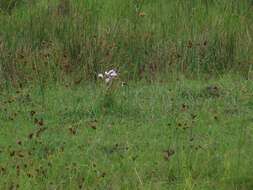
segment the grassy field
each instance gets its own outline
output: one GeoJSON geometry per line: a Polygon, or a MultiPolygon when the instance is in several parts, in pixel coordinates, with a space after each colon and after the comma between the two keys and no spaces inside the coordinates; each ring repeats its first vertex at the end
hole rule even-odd
{"type": "Polygon", "coordinates": [[[176,80],[166,83],[153,84],[131,83],[127,86],[118,88],[108,103],[104,104],[104,94],[101,87],[94,84],[73,87],[63,86],[53,86],[42,89],[36,88],[1,92],[1,105],[0,119],[2,123],[0,129],[0,189],[14,189],[18,186],[22,189],[177,189],[200,189],[226,189],[251,190],[253,186],[252,180],[253,174],[253,99],[253,83],[240,77],[232,78],[228,76],[212,81],[190,81],[181,77],[176,80]]]}
{"type": "Polygon", "coordinates": [[[24,85],[35,82],[60,82],[86,80],[95,80],[98,72],[113,67],[119,69],[124,80],[135,79],[145,79],[154,80],[159,75],[167,75],[172,72],[180,72],[190,77],[198,77],[204,73],[216,75],[230,71],[242,73],[246,78],[252,75],[253,45],[252,41],[253,35],[253,8],[251,0],[185,0],[181,1],[155,0],[110,0],[106,1],[90,0],[78,0],[71,3],[67,0],[35,1],[29,0],[23,1],[10,11],[3,3],[9,0],[3,0],[0,14],[0,76],[2,85],[24,85]]]}
{"type": "Polygon", "coordinates": [[[0,0],[0,190],[29,189],[102,189],[116,190],[120,189],[195,190],[253,190],[253,72],[252,68],[253,58],[253,5],[251,0],[105,0],[78,0],[74,1],[62,0],[39,1],[29,0],[0,0]],[[110,85],[98,80],[98,74],[113,68],[117,70],[119,77],[110,85]]]}

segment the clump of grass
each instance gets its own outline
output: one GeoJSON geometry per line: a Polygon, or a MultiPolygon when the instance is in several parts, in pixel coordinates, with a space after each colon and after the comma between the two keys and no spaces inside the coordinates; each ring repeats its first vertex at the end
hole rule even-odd
{"type": "Polygon", "coordinates": [[[13,10],[14,9],[19,5],[25,1],[21,0],[1,0],[0,5],[0,12],[7,13],[7,14],[11,14],[11,13],[13,10]]]}

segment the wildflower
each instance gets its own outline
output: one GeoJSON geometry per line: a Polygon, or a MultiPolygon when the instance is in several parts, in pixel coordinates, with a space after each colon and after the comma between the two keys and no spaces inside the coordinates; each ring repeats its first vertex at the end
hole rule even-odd
{"type": "Polygon", "coordinates": [[[117,72],[116,71],[112,69],[113,70],[111,70],[108,72],[105,71],[105,76],[109,78],[113,78],[118,76],[117,72]]]}
{"type": "Polygon", "coordinates": [[[99,78],[103,79],[104,77],[102,73],[100,73],[99,75],[98,73],[98,78],[99,78]]]}
{"type": "Polygon", "coordinates": [[[111,78],[106,78],[105,81],[107,83],[109,83],[111,80],[111,78]]]}
{"type": "Polygon", "coordinates": [[[98,78],[104,79],[106,84],[110,83],[112,80],[118,76],[117,72],[113,69],[112,69],[107,72],[106,70],[104,76],[102,73],[98,74],[98,78]]]}

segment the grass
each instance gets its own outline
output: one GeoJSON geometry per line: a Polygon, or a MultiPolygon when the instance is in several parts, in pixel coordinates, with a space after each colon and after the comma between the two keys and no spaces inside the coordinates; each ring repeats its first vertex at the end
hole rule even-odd
{"type": "Polygon", "coordinates": [[[99,71],[114,67],[121,71],[121,75],[127,80],[137,80],[142,79],[155,80],[158,75],[167,75],[172,72],[179,72],[191,77],[198,77],[204,73],[209,73],[216,75],[233,71],[242,74],[247,77],[252,75],[253,46],[252,39],[253,30],[252,26],[253,14],[251,0],[191,0],[179,1],[133,0],[129,1],[121,0],[111,0],[106,2],[90,0],[85,1],[79,0],[71,3],[67,0],[35,1],[30,0],[19,3],[11,11],[5,10],[7,5],[3,5],[0,18],[0,61],[1,83],[18,86],[45,81],[49,83],[82,80],[95,80],[99,71]]]}
{"type": "Polygon", "coordinates": [[[253,54],[253,7],[252,0],[154,0],[84,0],[71,1],[67,0],[36,1],[32,0],[0,0],[0,7],[0,189],[122,189],[225,190],[253,190],[252,132],[253,126],[253,72],[252,68],[253,54]],[[114,86],[105,92],[105,88],[97,79],[97,74],[112,68],[116,69],[122,81],[127,82],[126,86],[114,86]]]}
{"type": "Polygon", "coordinates": [[[106,112],[100,107],[101,96],[101,88],[95,84],[69,86],[55,85],[46,87],[42,89],[37,86],[20,89],[10,89],[1,93],[0,132],[0,186],[4,189],[19,187],[21,189],[141,189],[230,189],[249,190],[253,188],[252,134],[253,105],[252,98],[253,87],[251,82],[240,77],[228,75],[218,79],[206,81],[194,80],[188,80],[183,77],[164,83],[149,84],[140,82],[136,83],[129,83],[127,87],[119,88],[115,94],[114,101],[108,108],[106,112]],[[211,91],[211,87],[217,91],[211,91]]]}

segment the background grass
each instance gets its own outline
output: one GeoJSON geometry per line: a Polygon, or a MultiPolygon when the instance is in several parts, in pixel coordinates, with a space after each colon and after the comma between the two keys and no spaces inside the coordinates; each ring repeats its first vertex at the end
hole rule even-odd
{"type": "MultiPolygon", "coordinates": [[[[253,13],[251,0],[210,0],[172,1],[162,0],[158,1],[152,0],[133,0],[129,1],[121,0],[100,1],[92,0],[70,2],[66,0],[56,1],[21,1],[10,10],[3,5],[0,20],[0,61],[1,83],[7,82],[16,85],[38,82],[92,80],[96,79],[97,73],[108,68],[117,68],[125,80],[143,78],[152,80],[161,75],[165,76],[172,72],[180,72],[190,77],[197,77],[205,73],[215,75],[230,72],[239,72],[248,78],[251,74],[252,56],[253,13]]],[[[5,0],[0,2],[9,2],[5,0]]]]}
{"type": "Polygon", "coordinates": [[[253,164],[252,138],[253,104],[253,74],[252,70],[253,52],[253,9],[251,0],[129,0],[78,0],[74,1],[62,0],[39,1],[29,0],[0,0],[0,189],[150,189],[207,190],[211,189],[228,190],[253,190],[253,164]],[[109,95],[105,94],[103,84],[96,81],[97,74],[111,68],[117,69],[121,80],[128,84],[117,88],[109,95]]]}

